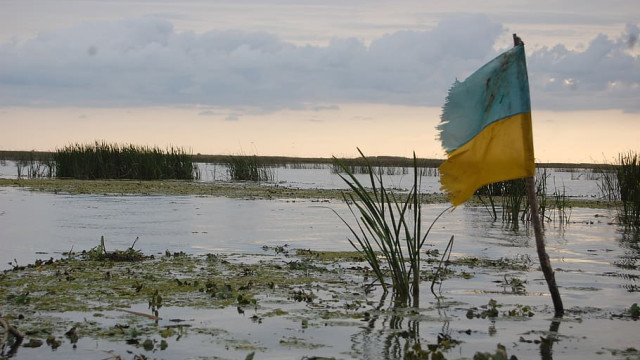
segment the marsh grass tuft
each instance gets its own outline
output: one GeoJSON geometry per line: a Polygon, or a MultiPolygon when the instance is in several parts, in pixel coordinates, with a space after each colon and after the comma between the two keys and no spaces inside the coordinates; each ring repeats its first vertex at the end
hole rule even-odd
{"type": "Polygon", "coordinates": [[[519,225],[519,220],[524,220],[525,216],[525,209],[527,205],[526,200],[525,179],[517,179],[513,180],[503,181],[489,184],[482,187],[476,191],[476,195],[484,204],[483,195],[487,198],[491,207],[490,212],[495,221],[498,219],[497,205],[496,200],[501,200],[501,217],[502,221],[510,225],[513,229],[517,229],[519,225]]]}
{"type": "Polygon", "coordinates": [[[638,154],[630,151],[626,153],[620,153],[616,164],[599,166],[600,181],[598,185],[600,191],[603,199],[613,204],[617,209],[617,215],[618,221],[623,225],[635,229],[640,228],[640,161],[638,154]]]}
{"type": "Polygon", "coordinates": [[[270,167],[262,163],[257,156],[237,155],[233,156],[229,156],[225,159],[225,163],[227,166],[230,179],[233,180],[264,182],[273,181],[274,177],[274,170],[270,167]]]}
{"type": "Polygon", "coordinates": [[[97,141],[93,144],[81,144],[69,145],[56,151],[54,157],[57,177],[62,178],[91,179],[127,179],[148,180],[171,179],[191,180],[198,177],[198,170],[192,161],[192,156],[186,153],[183,149],[171,147],[165,151],[157,147],[113,144],[97,141]]]}
{"type": "Polygon", "coordinates": [[[55,169],[55,163],[52,157],[47,153],[32,151],[29,152],[20,152],[15,162],[17,173],[17,178],[19,179],[25,177],[30,179],[39,178],[50,178],[53,176],[55,169]]]}
{"type": "Polygon", "coordinates": [[[565,187],[563,186],[561,191],[556,187],[552,196],[552,203],[550,209],[552,213],[553,218],[549,218],[553,221],[557,220],[560,225],[568,224],[570,220],[571,214],[571,206],[567,196],[565,187]]]}
{"type": "Polygon", "coordinates": [[[440,213],[423,235],[422,224],[422,200],[419,191],[419,171],[414,153],[414,184],[406,195],[396,195],[385,187],[381,174],[375,171],[362,152],[358,149],[368,171],[371,188],[366,188],[356,177],[349,167],[335,158],[335,162],[342,170],[339,175],[353,192],[343,193],[343,197],[358,225],[351,226],[342,216],[338,215],[351,232],[352,238],[347,239],[351,245],[364,256],[385,293],[388,293],[387,272],[391,280],[392,291],[397,302],[405,303],[412,297],[416,307],[419,301],[420,265],[420,254],[430,230],[437,220],[447,209],[440,213]]]}
{"type": "Polygon", "coordinates": [[[619,165],[616,172],[621,204],[621,209],[618,216],[622,224],[635,228],[640,228],[640,163],[637,153],[630,152],[619,155],[619,165]]]}
{"type": "Polygon", "coordinates": [[[614,203],[620,200],[620,190],[618,185],[617,176],[617,171],[615,166],[609,164],[599,165],[596,170],[599,174],[599,180],[598,187],[602,199],[610,203],[614,203]]]}
{"type": "MultiPolygon", "coordinates": [[[[519,222],[526,222],[530,220],[530,205],[527,200],[526,195],[525,179],[507,180],[486,185],[477,190],[475,194],[487,209],[495,221],[500,217],[502,221],[514,230],[519,229],[519,222]]],[[[547,196],[547,186],[550,176],[545,168],[536,175],[536,197],[538,205],[538,211],[541,219],[545,219],[549,222],[557,222],[562,225],[569,223],[571,212],[571,205],[564,186],[560,190],[554,181],[555,190],[551,196],[547,196]]]]}

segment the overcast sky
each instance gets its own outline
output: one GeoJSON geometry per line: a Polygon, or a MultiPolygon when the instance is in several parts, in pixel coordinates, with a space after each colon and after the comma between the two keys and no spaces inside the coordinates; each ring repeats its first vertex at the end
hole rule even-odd
{"type": "Polygon", "coordinates": [[[540,161],[598,161],[622,151],[637,150],[640,136],[640,5],[636,0],[576,1],[378,1],[350,0],[114,1],[0,0],[0,125],[0,148],[53,150],[72,142],[99,139],[147,144],[186,146],[195,152],[216,153],[256,152],[260,154],[325,157],[353,152],[357,145],[376,154],[409,156],[412,150],[422,157],[444,157],[434,131],[448,88],[512,45],[511,34],[516,31],[525,41],[531,91],[537,156],[540,161]]]}

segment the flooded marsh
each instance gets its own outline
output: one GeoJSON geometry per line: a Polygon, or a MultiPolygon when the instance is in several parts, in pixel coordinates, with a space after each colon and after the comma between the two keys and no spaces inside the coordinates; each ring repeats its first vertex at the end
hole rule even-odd
{"type": "MultiPolygon", "coordinates": [[[[0,316],[27,335],[18,345],[9,335],[2,358],[96,359],[292,359],[315,358],[364,359],[432,358],[465,359],[505,352],[520,359],[639,359],[638,321],[639,235],[615,224],[613,211],[603,206],[581,207],[579,201],[597,202],[597,187],[588,177],[558,173],[558,180],[575,201],[568,223],[545,222],[547,247],[567,313],[561,320],[555,319],[546,283],[539,269],[532,231],[525,223],[516,229],[494,220],[481,204],[466,205],[442,216],[428,237],[421,270],[420,307],[398,307],[374,282],[366,263],[347,242],[348,231],[333,211],[347,215],[347,206],[339,200],[332,176],[317,169],[283,169],[274,184],[230,184],[222,181],[176,182],[72,182],[48,180],[30,182],[5,177],[0,188],[1,263],[0,316]],[[134,250],[143,257],[121,261],[93,257],[103,236],[105,253],[134,250]],[[451,234],[455,236],[452,253],[444,269],[435,275],[451,234]]],[[[436,189],[433,201],[422,207],[426,224],[449,205],[438,200],[436,189]]],[[[426,178],[424,186],[435,188],[438,177],[426,178]]],[[[395,183],[400,192],[404,186],[400,175],[395,183]]]]}

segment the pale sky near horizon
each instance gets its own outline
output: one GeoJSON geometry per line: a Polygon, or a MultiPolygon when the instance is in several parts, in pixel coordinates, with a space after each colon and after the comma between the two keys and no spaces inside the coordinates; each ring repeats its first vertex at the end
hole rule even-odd
{"type": "Polygon", "coordinates": [[[456,1],[274,0],[173,1],[169,0],[110,1],[98,0],[0,0],[0,150],[55,150],[71,143],[99,140],[147,145],[184,147],[194,153],[278,155],[308,157],[357,156],[357,146],[368,155],[385,155],[445,158],[435,131],[448,88],[512,45],[511,34],[517,32],[525,42],[531,92],[536,160],[540,162],[609,162],[622,152],[640,151],[640,4],[635,0],[519,0],[456,1]]]}

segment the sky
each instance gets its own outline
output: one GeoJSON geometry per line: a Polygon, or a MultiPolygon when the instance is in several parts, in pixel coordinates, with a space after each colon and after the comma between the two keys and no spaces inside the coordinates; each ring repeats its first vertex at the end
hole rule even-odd
{"type": "Polygon", "coordinates": [[[426,158],[446,158],[435,131],[447,93],[454,80],[461,80],[512,45],[512,33],[517,33],[525,43],[531,95],[535,154],[537,162],[613,162],[621,152],[640,152],[640,8],[638,0],[473,0],[455,1],[407,0],[391,1],[369,0],[0,0],[0,150],[55,150],[70,144],[103,141],[164,147],[181,147],[192,153],[276,155],[302,157],[356,157],[358,147],[367,155],[416,156],[426,158]]]}

